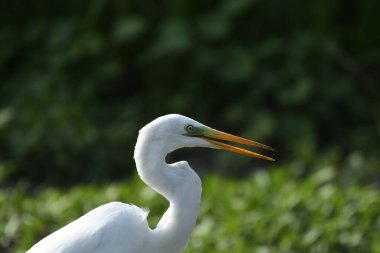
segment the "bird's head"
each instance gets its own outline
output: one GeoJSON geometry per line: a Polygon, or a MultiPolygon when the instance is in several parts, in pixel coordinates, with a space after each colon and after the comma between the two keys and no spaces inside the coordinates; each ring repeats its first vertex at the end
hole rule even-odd
{"type": "Polygon", "coordinates": [[[149,140],[150,142],[155,141],[161,142],[163,144],[165,143],[166,147],[163,146],[169,153],[177,149],[185,147],[206,147],[220,149],[225,149],[234,152],[266,160],[274,161],[274,159],[245,149],[233,146],[226,142],[231,142],[264,149],[275,151],[274,149],[266,145],[250,140],[219,131],[204,125],[194,120],[184,116],[176,114],[170,114],[158,118],[153,121],[140,130],[139,138],[143,138],[145,141],[149,140]]]}

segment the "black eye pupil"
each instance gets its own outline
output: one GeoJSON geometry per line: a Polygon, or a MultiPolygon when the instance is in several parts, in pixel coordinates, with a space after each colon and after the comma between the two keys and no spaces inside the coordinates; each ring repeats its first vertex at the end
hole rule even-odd
{"type": "Polygon", "coordinates": [[[187,126],[187,131],[190,132],[194,129],[193,128],[192,126],[187,126]]]}

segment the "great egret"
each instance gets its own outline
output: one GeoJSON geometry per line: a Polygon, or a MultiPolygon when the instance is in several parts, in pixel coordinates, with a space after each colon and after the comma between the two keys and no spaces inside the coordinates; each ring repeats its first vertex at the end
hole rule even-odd
{"type": "Polygon", "coordinates": [[[169,201],[170,205],[154,230],[149,227],[146,218],[148,213],[146,209],[142,209],[135,206],[118,202],[108,203],[96,208],[74,221],[46,237],[33,246],[27,253],[178,253],[183,252],[195,224],[200,205],[201,195],[201,180],[185,160],[171,164],[165,162],[166,155],[177,149],[185,147],[199,147],[220,148],[258,158],[274,161],[275,159],[224,143],[228,141],[273,150],[271,147],[253,141],[228,134],[208,127],[196,121],[181,115],[171,114],[156,119],[141,129],[138,136],[134,154],[138,174],[145,183],[169,201]]]}

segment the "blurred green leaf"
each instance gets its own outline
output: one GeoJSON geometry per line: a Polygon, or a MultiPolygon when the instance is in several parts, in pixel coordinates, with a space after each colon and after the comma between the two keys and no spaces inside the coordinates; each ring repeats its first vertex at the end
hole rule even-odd
{"type": "Polygon", "coordinates": [[[135,16],[129,16],[131,17],[126,17],[116,22],[113,33],[113,36],[117,42],[121,43],[125,42],[129,42],[139,38],[146,29],[147,25],[145,20],[143,17],[135,16]]]}

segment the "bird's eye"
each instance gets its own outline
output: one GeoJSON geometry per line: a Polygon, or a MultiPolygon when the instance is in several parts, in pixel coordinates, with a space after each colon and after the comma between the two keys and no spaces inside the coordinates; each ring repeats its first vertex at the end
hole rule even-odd
{"type": "Polygon", "coordinates": [[[185,128],[186,132],[191,133],[194,131],[194,127],[192,125],[189,125],[185,126],[185,128]]]}

